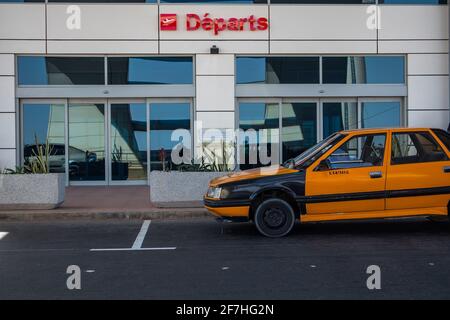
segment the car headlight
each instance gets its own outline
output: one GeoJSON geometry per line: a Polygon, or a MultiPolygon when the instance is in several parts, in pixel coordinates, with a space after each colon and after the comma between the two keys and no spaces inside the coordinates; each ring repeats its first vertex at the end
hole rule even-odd
{"type": "Polygon", "coordinates": [[[221,194],[222,190],[222,188],[220,187],[210,187],[208,188],[207,197],[215,199],[220,199],[221,194]]]}

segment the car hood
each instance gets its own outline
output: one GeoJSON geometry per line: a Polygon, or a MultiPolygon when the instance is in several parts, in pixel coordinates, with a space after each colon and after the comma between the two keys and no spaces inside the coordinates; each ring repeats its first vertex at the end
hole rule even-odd
{"type": "Polygon", "coordinates": [[[299,171],[295,169],[291,169],[278,165],[273,165],[275,166],[264,167],[236,172],[220,177],[214,179],[210,181],[210,186],[216,186],[224,184],[236,182],[244,180],[255,179],[271,176],[294,173],[299,171]]]}

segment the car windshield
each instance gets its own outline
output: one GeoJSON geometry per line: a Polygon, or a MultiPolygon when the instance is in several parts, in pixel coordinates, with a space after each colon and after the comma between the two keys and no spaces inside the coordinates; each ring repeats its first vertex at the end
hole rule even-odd
{"type": "Polygon", "coordinates": [[[296,157],[288,160],[282,165],[287,167],[291,165],[298,168],[304,168],[308,166],[313,162],[314,162],[317,157],[319,157],[333,146],[342,139],[345,135],[339,133],[335,133],[305,151],[296,157]]]}

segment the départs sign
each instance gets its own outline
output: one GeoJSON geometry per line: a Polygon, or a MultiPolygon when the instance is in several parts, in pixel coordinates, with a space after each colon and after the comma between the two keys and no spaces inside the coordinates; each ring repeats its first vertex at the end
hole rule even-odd
{"type": "MultiPolygon", "coordinates": [[[[197,30],[212,31],[214,35],[218,35],[222,31],[228,30],[229,31],[263,31],[268,29],[269,25],[268,19],[264,17],[256,17],[253,15],[241,18],[234,18],[210,17],[209,13],[205,13],[203,16],[197,14],[187,13],[185,19],[185,30],[188,31],[198,31],[197,30]]],[[[176,14],[160,14],[160,31],[177,31],[178,18],[176,14]]]]}

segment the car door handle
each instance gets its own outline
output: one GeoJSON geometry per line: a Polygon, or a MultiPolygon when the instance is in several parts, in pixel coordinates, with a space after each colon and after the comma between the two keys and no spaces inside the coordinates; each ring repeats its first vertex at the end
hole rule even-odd
{"type": "Polygon", "coordinates": [[[382,172],[380,171],[374,171],[369,173],[370,177],[371,178],[373,179],[382,178],[382,172]]]}
{"type": "Polygon", "coordinates": [[[443,169],[444,173],[450,173],[450,166],[445,166],[447,167],[443,167],[443,169]]]}

